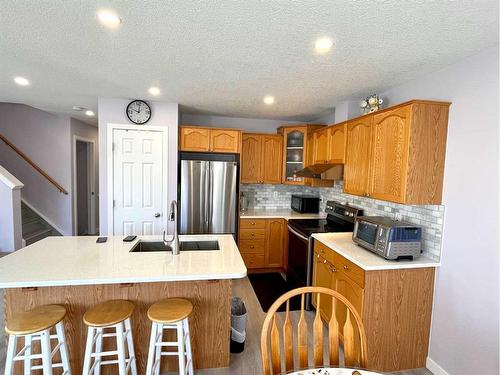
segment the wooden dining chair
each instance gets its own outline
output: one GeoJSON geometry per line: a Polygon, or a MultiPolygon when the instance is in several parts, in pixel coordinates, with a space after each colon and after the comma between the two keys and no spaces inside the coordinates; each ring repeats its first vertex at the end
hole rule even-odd
{"type": "Polygon", "coordinates": [[[355,332],[353,318],[358,329],[359,337],[359,366],[365,369],[367,353],[366,334],[359,314],[354,307],[346,298],[336,291],[322,287],[304,287],[295,289],[284,294],[274,302],[268,311],[264,322],[261,334],[261,355],[264,375],[279,374],[283,372],[295,371],[309,367],[308,350],[309,343],[313,344],[313,362],[315,367],[325,366],[324,356],[323,333],[324,324],[328,325],[328,345],[329,367],[339,365],[339,332],[342,327],[344,355],[344,362],[346,366],[354,366],[356,361],[355,332]],[[335,313],[335,308],[332,308],[332,313],[328,322],[323,323],[320,313],[321,301],[326,301],[327,297],[332,299],[332,307],[341,302],[347,309],[345,326],[339,327],[335,313]],[[294,336],[290,311],[290,299],[300,295],[301,301],[300,317],[297,326],[297,337],[298,369],[294,364],[294,336]],[[308,327],[305,315],[305,296],[309,293],[317,295],[316,304],[316,311],[312,327],[313,334],[312,341],[308,341],[308,327]],[[277,309],[286,302],[286,310],[284,314],[284,322],[280,333],[277,321],[277,309]],[[282,369],[281,347],[283,347],[284,357],[285,370],[282,369]],[[283,346],[280,341],[282,336],[283,346]],[[270,350],[267,349],[270,342],[270,350]]]}

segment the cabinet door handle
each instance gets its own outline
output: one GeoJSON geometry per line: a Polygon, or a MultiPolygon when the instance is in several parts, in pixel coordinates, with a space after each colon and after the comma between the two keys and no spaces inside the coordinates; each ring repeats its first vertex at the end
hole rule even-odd
{"type": "Polygon", "coordinates": [[[252,245],[249,247],[252,249],[254,249],[254,246],[252,245]]]}
{"type": "Polygon", "coordinates": [[[344,270],[348,270],[349,269],[347,265],[345,265],[343,266],[344,270]]]}

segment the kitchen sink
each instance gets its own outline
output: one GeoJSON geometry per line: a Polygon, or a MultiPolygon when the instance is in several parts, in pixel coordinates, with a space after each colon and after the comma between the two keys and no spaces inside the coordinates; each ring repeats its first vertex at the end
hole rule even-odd
{"type": "MultiPolygon", "coordinates": [[[[179,241],[179,251],[207,251],[220,250],[218,241],[179,241]]],[[[143,241],[139,240],[137,244],[129,252],[155,252],[160,251],[171,252],[172,250],[171,246],[165,245],[163,241],[143,241]]]]}

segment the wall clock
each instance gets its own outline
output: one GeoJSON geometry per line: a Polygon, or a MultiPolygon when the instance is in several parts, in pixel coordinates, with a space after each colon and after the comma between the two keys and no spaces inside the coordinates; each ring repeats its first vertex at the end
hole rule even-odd
{"type": "Polygon", "coordinates": [[[142,125],[146,123],[150,120],[151,116],[151,109],[149,105],[145,101],[139,100],[134,100],[128,104],[126,111],[127,116],[130,121],[136,124],[142,125]]]}

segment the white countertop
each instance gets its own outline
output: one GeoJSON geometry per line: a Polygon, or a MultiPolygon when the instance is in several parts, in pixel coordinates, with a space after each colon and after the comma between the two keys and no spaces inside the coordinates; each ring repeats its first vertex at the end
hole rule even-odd
{"type": "Polygon", "coordinates": [[[34,287],[126,283],[184,281],[219,279],[234,279],[246,277],[247,270],[232,235],[179,236],[181,240],[218,240],[220,249],[215,251],[183,251],[175,256],[168,252],[129,252],[140,239],[149,241],[160,240],[159,236],[143,236],[132,242],[122,242],[123,236],[108,237],[107,243],[97,244],[95,236],[83,237],[66,236],[62,237],[49,237],[19,250],[0,259],[0,288],[34,287]]]}
{"type": "Polygon", "coordinates": [[[360,267],[367,271],[374,270],[401,269],[416,268],[437,267],[441,266],[439,262],[421,255],[420,257],[414,260],[387,260],[359,246],[352,241],[352,232],[347,233],[321,233],[313,234],[312,237],[321,242],[360,267]]]}
{"type": "Polygon", "coordinates": [[[268,218],[282,218],[286,220],[293,219],[314,219],[327,217],[325,213],[312,214],[308,213],[299,213],[290,209],[250,209],[244,212],[240,212],[240,218],[258,219],[261,218],[265,219],[268,218]]]}

